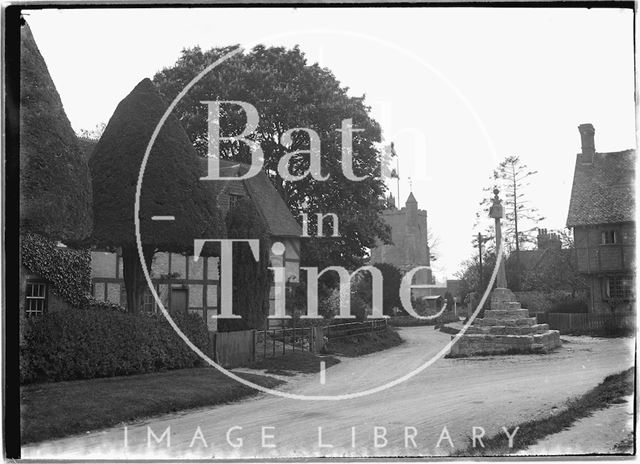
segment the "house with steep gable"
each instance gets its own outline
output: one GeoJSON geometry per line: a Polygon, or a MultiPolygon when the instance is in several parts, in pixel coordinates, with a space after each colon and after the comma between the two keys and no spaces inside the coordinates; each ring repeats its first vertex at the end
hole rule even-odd
{"type": "Polygon", "coordinates": [[[634,186],[636,157],[636,151],[632,149],[616,152],[596,152],[594,138],[595,130],[592,124],[581,124],[579,128],[582,145],[582,152],[577,154],[567,221],[567,227],[573,229],[578,271],[585,276],[590,290],[589,312],[600,313],[631,311],[635,308],[635,190],[634,186]]]}

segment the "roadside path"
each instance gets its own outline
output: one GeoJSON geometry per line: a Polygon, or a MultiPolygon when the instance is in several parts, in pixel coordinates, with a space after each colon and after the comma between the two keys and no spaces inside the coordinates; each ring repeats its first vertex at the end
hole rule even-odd
{"type": "Polygon", "coordinates": [[[590,416],[578,420],[568,429],[549,436],[517,454],[523,455],[586,454],[615,454],[621,452],[614,449],[616,444],[622,441],[633,429],[633,395],[624,398],[625,402],[612,405],[608,408],[596,411],[590,416]]]}
{"type": "MultiPolygon", "coordinates": [[[[555,407],[560,408],[567,399],[580,395],[599,384],[608,375],[619,372],[633,365],[633,343],[631,339],[598,339],[586,337],[562,337],[566,342],[561,349],[548,355],[528,355],[441,360],[412,379],[389,390],[365,397],[342,401],[299,401],[264,395],[237,403],[174,414],[63,439],[23,447],[23,458],[141,458],[146,457],[219,458],[318,457],[447,455],[452,451],[449,441],[443,440],[440,447],[435,447],[445,426],[456,449],[465,448],[474,426],[483,428],[487,437],[499,433],[503,428],[547,414],[555,407]],[[170,426],[170,448],[164,440],[159,446],[148,440],[151,432],[159,437],[170,426]],[[385,437],[375,442],[376,426],[379,436],[385,430],[385,437]],[[124,442],[124,429],[127,425],[127,447],[124,442]],[[318,435],[318,427],[322,427],[322,440],[318,435]]],[[[449,340],[450,336],[426,326],[401,329],[400,334],[407,341],[398,347],[357,358],[346,358],[326,371],[326,384],[321,386],[319,374],[299,376],[280,388],[287,391],[308,395],[343,394],[373,387],[403,375],[425,362],[449,340]]]]}

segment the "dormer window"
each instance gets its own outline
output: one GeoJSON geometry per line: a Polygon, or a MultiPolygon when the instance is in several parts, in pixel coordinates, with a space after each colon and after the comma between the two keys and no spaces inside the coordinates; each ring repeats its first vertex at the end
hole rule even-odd
{"type": "Polygon", "coordinates": [[[229,209],[235,209],[238,204],[243,197],[242,195],[233,194],[229,194],[229,209]]]}
{"type": "Polygon", "coordinates": [[[609,230],[607,231],[603,231],[601,237],[601,244],[616,244],[617,242],[616,230],[609,230]]]}

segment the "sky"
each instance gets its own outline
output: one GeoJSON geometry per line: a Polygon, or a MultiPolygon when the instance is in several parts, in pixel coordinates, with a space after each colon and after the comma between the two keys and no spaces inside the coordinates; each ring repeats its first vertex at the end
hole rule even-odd
{"type": "MultiPolygon", "coordinates": [[[[293,8],[129,9],[31,10],[26,17],[74,129],[92,129],[98,124],[107,122],[118,104],[139,81],[176,62],[182,49],[198,45],[204,49],[237,44],[249,47],[258,43],[291,47],[297,44],[311,62],[329,68],[353,96],[365,95],[373,117],[382,125],[384,142],[394,142],[398,154],[401,205],[412,190],[420,208],[428,211],[428,227],[437,240],[434,272],[439,281],[454,277],[462,262],[475,254],[470,241],[477,232],[475,216],[494,169],[505,156],[516,155],[532,170],[537,170],[524,194],[546,219],[536,226],[561,230],[565,225],[576,153],[580,151],[579,123],[594,124],[596,151],[615,151],[636,147],[635,121],[632,11],[619,9],[543,8],[293,8]]],[[[397,196],[396,180],[387,182],[391,192],[397,196]]]]}

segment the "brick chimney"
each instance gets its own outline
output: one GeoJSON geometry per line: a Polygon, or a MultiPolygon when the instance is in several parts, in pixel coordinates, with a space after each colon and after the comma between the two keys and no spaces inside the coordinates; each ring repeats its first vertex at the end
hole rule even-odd
{"type": "Polygon", "coordinates": [[[594,140],[595,130],[592,124],[586,123],[578,126],[581,137],[582,152],[579,156],[579,159],[582,164],[592,164],[595,153],[595,145],[594,140]]]}
{"type": "Polygon", "coordinates": [[[537,241],[537,245],[539,250],[547,249],[551,249],[560,250],[562,247],[562,242],[559,235],[553,232],[549,232],[548,229],[538,229],[537,241]]]}
{"type": "Polygon", "coordinates": [[[537,240],[537,245],[538,249],[545,249],[549,238],[548,236],[547,229],[540,229],[539,227],[538,231],[537,240]]]}

